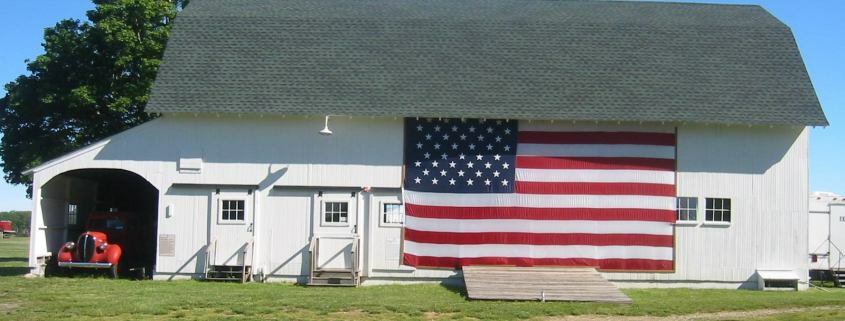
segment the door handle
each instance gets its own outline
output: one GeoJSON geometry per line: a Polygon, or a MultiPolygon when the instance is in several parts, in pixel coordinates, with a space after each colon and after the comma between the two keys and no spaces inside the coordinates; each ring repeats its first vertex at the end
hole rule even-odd
{"type": "Polygon", "coordinates": [[[247,228],[248,233],[249,232],[253,232],[254,227],[254,223],[250,223],[247,228]]]}

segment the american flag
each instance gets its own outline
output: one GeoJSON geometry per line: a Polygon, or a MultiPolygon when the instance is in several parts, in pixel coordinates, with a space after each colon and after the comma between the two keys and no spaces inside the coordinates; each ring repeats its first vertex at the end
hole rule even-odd
{"type": "Polygon", "coordinates": [[[500,120],[459,119],[411,119],[405,121],[405,173],[403,197],[405,202],[406,218],[403,241],[403,262],[409,266],[458,268],[465,265],[568,266],[591,266],[607,271],[670,271],[674,269],[675,174],[675,134],[673,128],[642,129],[642,127],[620,128],[593,126],[587,129],[568,125],[500,120]]]}

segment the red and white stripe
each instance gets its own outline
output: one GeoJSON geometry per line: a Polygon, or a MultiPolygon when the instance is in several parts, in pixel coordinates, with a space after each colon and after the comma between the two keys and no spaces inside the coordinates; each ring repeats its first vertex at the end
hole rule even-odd
{"type": "Polygon", "coordinates": [[[674,269],[675,171],[675,128],[609,127],[578,128],[564,125],[532,124],[521,122],[518,137],[515,194],[452,194],[405,191],[406,223],[404,238],[404,263],[416,266],[445,267],[494,264],[526,266],[541,265],[578,266],[593,266],[606,270],[633,270],[666,271],[674,269]]]}

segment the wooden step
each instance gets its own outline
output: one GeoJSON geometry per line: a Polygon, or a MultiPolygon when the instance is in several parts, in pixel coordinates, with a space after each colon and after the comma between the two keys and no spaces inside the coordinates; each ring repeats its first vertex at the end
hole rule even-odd
{"type": "Polygon", "coordinates": [[[484,266],[468,266],[463,268],[463,274],[469,299],[527,300],[584,301],[598,302],[631,303],[632,301],[614,285],[605,279],[594,268],[521,267],[484,266]]]}

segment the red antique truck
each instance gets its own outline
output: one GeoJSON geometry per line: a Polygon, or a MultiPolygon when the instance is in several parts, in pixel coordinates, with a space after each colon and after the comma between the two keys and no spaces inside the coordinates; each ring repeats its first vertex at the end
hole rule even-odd
{"type": "Polygon", "coordinates": [[[132,227],[131,220],[135,217],[131,214],[122,212],[95,212],[90,214],[85,227],[85,231],[78,238],[76,242],[67,242],[58,251],[58,267],[70,269],[108,269],[111,277],[117,278],[119,269],[123,264],[125,251],[137,238],[132,227]]]}

